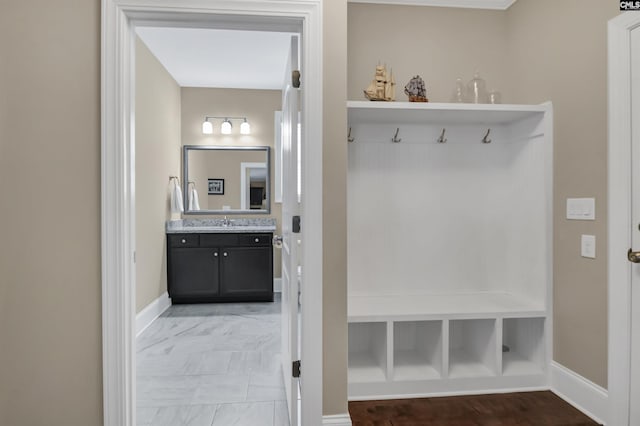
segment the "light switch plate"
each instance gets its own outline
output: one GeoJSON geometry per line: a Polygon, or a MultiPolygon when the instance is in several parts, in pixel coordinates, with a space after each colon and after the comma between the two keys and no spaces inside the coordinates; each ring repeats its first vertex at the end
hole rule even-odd
{"type": "Polygon", "coordinates": [[[595,235],[581,235],[581,256],[588,258],[596,258],[596,240],[595,235]]]}
{"type": "Polygon", "coordinates": [[[566,218],[572,220],[595,220],[595,198],[567,198],[566,207],[566,218]]]}

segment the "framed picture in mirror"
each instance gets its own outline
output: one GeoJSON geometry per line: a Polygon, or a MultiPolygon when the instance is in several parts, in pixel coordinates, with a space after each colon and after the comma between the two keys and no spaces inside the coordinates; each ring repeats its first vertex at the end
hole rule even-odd
{"type": "Polygon", "coordinates": [[[224,195],[224,179],[215,179],[209,178],[208,181],[208,195],[224,195]]]}

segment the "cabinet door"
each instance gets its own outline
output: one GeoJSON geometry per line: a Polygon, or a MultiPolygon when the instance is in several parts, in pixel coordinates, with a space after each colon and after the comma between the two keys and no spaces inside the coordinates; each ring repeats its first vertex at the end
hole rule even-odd
{"type": "Polygon", "coordinates": [[[220,295],[232,296],[251,295],[271,294],[273,290],[273,270],[272,251],[271,247],[234,247],[234,248],[222,248],[221,282],[220,295]]]}
{"type": "Polygon", "coordinates": [[[220,250],[217,248],[171,248],[170,268],[171,272],[170,280],[169,293],[171,297],[184,298],[191,298],[213,296],[218,295],[219,291],[219,256],[220,250]]]}

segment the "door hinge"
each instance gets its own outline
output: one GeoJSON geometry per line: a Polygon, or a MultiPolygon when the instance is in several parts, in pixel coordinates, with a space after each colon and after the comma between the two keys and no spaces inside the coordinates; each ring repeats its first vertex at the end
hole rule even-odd
{"type": "Polygon", "coordinates": [[[299,360],[297,360],[292,362],[292,376],[295,378],[299,378],[301,374],[301,361],[299,360]]]}
{"type": "Polygon", "coordinates": [[[300,216],[296,215],[297,216],[292,216],[292,232],[295,233],[300,233],[301,227],[301,220],[300,216]]]}
{"type": "Polygon", "coordinates": [[[300,82],[301,74],[299,70],[293,70],[292,73],[292,86],[295,88],[299,88],[300,86],[300,82]]]}

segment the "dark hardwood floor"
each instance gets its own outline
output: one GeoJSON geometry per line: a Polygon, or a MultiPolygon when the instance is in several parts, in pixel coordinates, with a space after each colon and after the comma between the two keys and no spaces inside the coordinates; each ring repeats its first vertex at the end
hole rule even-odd
{"type": "Polygon", "coordinates": [[[349,410],[354,426],[588,426],[599,425],[550,391],[501,394],[413,399],[372,401],[357,401],[349,402],[349,410]]]}

